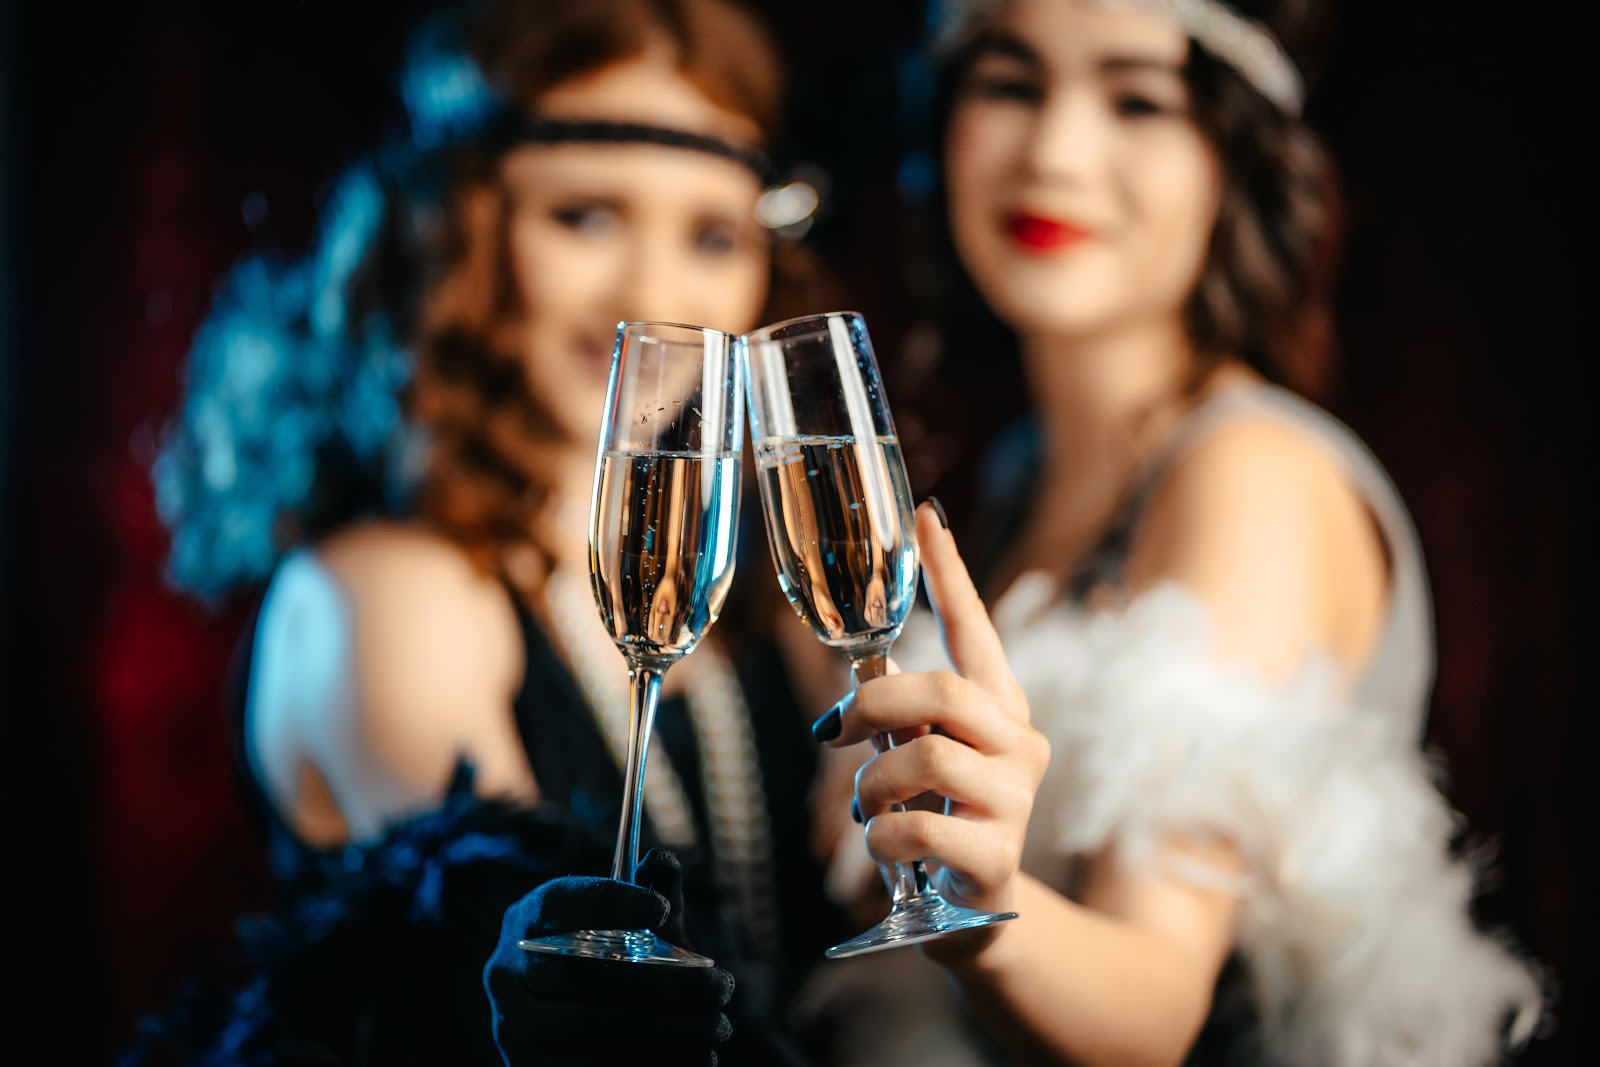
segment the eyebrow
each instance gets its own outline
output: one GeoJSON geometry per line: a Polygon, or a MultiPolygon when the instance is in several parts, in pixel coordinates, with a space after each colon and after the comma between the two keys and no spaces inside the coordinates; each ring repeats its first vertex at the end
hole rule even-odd
{"type": "Polygon", "coordinates": [[[1145,71],[1168,74],[1181,78],[1187,64],[1173,62],[1164,58],[1145,55],[1118,55],[1102,59],[1099,64],[1101,70],[1108,73],[1116,73],[1145,71]]]}
{"type": "Polygon", "coordinates": [[[1043,67],[1043,61],[1037,52],[1020,38],[1008,33],[997,31],[988,32],[975,44],[972,54],[973,61],[992,55],[1015,60],[1037,69],[1043,67]]]}
{"type": "MultiPolygon", "coordinates": [[[[972,57],[974,61],[989,56],[1015,60],[1037,71],[1042,71],[1045,66],[1044,60],[1035,49],[1019,37],[1004,31],[992,31],[984,36],[975,46],[972,57]]],[[[1096,65],[1103,73],[1119,73],[1147,71],[1181,77],[1186,67],[1186,62],[1176,62],[1164,57],[1146,53],[1129,52],[1109,55],[1100,59],[1096,65]]]]}

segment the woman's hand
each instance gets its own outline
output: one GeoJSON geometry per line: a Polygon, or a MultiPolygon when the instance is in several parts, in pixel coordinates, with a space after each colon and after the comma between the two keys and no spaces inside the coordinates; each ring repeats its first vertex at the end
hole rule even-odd
{"type": "Polygon", "coordinates": [[[674,944],[684,944],[681,866],[673,853],[655,848],[638,865],[634,884],[595,877],[569,876],[548,881],[510,907],[505,914],[499,944],[484,969],[484,984],[491,1003],[494,1039],[508,1067],[539,1064],[669,1064],[678,1067],[716,1067],[716,1049],[732,1032],[724,1010],[733,992],[733,975],[719,967],[676,967],[541,954],[523,950],[516,944],[520,939],[584,929],[658,929],[674,944]]]}
{"type": "MultiPolygon", "coordinates": [[[[814,734],[839,748],[890,733],[897,745],[865,761],[855,778],[855,801],[866,826],[867,848],[880,865],[926,859],[938,890],[957,903],[986,910],[1010,911],[1033,799],[1049,760],[1049,742],[1030,725],[1027,701],[1011,673],[999,639],[935,502],[918,507],[916,517],[924,580],[956,672],[894,673],[863,683],[814,724],[814,734]],[[945,812],[891,809],[929,792],[946,798],[945,812]]],[[[929,943],[929,954],[942,959],[945,949],[929,943]]]]}

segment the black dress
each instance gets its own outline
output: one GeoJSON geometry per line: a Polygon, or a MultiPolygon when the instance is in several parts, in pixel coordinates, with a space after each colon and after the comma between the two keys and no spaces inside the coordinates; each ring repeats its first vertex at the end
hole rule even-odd
{"type": "MultiPolygon", "coordinates": [[[[519,612],[527,666],[515,706],[517,729],[544,799],[529,808],[474,797],[471,766],[463,763],[438,807],[394,827],[379,842],[328,849],[308,846],[276,813],[243,761],[243,697],[251,635],[246,634],[232,688],[241,783],[267,843],[281,901],[271,914],[248,918],[238,928],[247,966],[241,983],[206,981],[187,987],[168,1010],[150,1017],[120,1065],[338,1065],[342,1067],[499,1064],[481,972],[497,941],[505,908],[552,876],[609,873],[620,809],[622,776],[577,682],[529,613],[519,612]]],[[[758,938],[716,878],[709,845],[677,849],[684,868],[685,920],[690,945],[736,975],[736,990],[727,1012],[735,1028],[718,1061],[730,1066],[803,1064],[785,1026],[783,1008],[824,947],[848,935],[848,924],[822,894],[822,874],[808,847],[807,789],[818,757],[775,647],[748,638],[732,661],[750,718],[765,803],[777,937],[758,938]]],[[[682,699],[662,700],[651,759],[670,759],[682,783],[702,842],[712,841],[698,750],[682,699]]],[[[646,816],[640,853],[658,840],[646,816]]]]}

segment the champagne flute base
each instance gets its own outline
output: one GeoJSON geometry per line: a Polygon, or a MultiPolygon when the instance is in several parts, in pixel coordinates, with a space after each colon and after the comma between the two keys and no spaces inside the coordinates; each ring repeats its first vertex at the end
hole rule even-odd
{"type": "Polygon", "coordinates": [[[900,900],[883,921],[861,934],[825,950],[826,958],[839,959],[914,944],[948,934],[991,925],[1017,918],[1018,912],[988,912],[952,905],[936,893],[926,893],[900,900]]]}
{"type": "Polygon", "coordinates": [[[714,960],[672,945],[650,931],[596,930],[552,935],[518,941],[518,947],[530,952],[638,963],[693,967],[712,967],[714,960]]]}

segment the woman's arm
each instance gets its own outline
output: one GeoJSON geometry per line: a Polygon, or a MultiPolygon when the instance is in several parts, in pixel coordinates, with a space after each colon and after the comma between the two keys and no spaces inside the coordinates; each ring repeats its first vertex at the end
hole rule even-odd
{"type": "Polygon", "coordinates": [[[477,769],[477,787],[482,794],[530,800],[538,795],[516,732],[510,706],[520,677],[522,656],[515,617],[505,591],[477,574],[455,546],[433,535],[389,524],[372,524],[343,532],[315,549],[295,552],[281,565],[263,602],[252,662],[246,718],[246,740],[251,766],[284,816],[309,842],[326,845],[375,837],[395,820],[439,802],[458,758],[468,757],[477,769]]]}
{"type": "Polygon", "coordinates": [[[917,512],[924,571],[957,672],[900,673],[866,683],[841,702],[840,745],[854,744],[881,730],[896,730],[902,744],[864,764],[856,784],[870,852],[881,863],[929,857],[942,893],[971,907],[1019,911],[1021,918],[986,930],[924,942],[923,950],[955,976],[990,1033],[1020,1063],[1140,1064],[1178,1062],[1204,1018],[1211,985],[1231,942],[1232,899],[1167,879],[1104,880],[1096,889],[1104,907],[1078,904],[1020,871],[1022,843],[1036,790],[1049,760],[1049,743],[1028,724],[1028,708],[950,536],[926,505],[917,512]],[[888,807],[930,789],[952,799],[951,818],[925,811],[891,812],[888,807]]]}
{"type": "MultiPolygon", "coordinates": [[[[1227,842],[1166,841],[1148,862],[1130,866],[1110,852],[1092,856],[1078,902],[1020,873],[1021,844],[1042,770],[1026,706],[948,533],[924,509],[918,517],[925,572],[958,673],[893,676],[866,684],[845,708],[842,744],[880,731],[936,724],[944,738],[919,739],[871,760],[858,779],[858,802],[871,814],[867,844],[879,862],[925,856],[942,865],[943,888],[972,906],[1016,909],[1023,917],[985,932],[927,942],[923,951],[950,969],[995,1037],[1024,1062],[1099,1064],[1178,1063],[1205,1021],[1216,978],[1233,944],[1238,900],[1228,892],[1198,885],[1170,872],[1198,863],[1224,876],[1242,871],[1242,860],[1227,842]],[[925,788],[955,798],[954,818],[886,810],[925,788]]],[[[1173,469],[1146,516],[1131,558],[1135,591],[1162,581],[1178,581],[1198,596],[1216,625],[1216,655],[1270,679],[1287,675],[1315,650],[1329,650],[1338,662],[1353,668],[1370,650],[1385,593],[1382,548],[1359,499],[1326,456],[1277,427],[1241,423],[1212,435],[1173,469]]]]}

